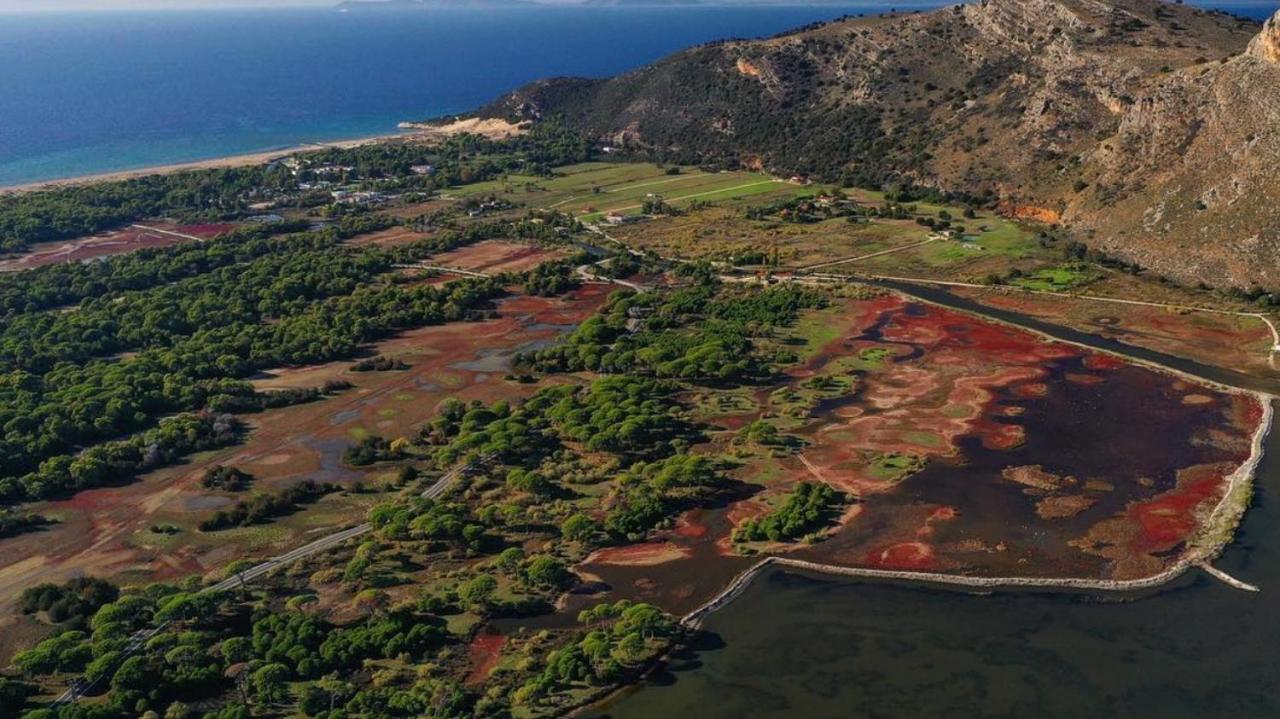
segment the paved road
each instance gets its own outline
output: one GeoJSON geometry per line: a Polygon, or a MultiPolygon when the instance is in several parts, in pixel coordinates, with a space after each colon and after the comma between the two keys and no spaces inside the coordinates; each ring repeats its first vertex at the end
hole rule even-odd
{"type": "Polygon", "coordinates": [[[183,239],[202,243],[207,241],[207,238],[200,237],[154,227],[138,224],[134,224],[130,227],[142,230],[177,237],[183,239]]]}
{"type": "Polygon", "coordinates": [[[408,264],[394,265],[398,269],[412,269],[436,271],[449,274],[456,274],[469,277],[482,278],[487,278],[492,276],[482,272],[437,265],[433,265],[425,263],[416,263],[414,264],[408,264]]]}
{"type": "Polygon", "coordinates": [[[850,263],[894,253],[925,245],[939,240],[938,236],[931,236],[927,239],[919,242],[852,257],[843,258],[819,263],[796,268],[795,271],[810,271],[838,265],[850,263]]]}

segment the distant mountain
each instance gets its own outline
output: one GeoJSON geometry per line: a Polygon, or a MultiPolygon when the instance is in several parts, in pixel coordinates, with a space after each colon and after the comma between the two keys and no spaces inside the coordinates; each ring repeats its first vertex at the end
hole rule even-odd
{"type": "Polygon", "coordinates": [[[480,110],[483,116],[554,117],[597,138],[666,159],[768,168],[780,174],[806,173],[870,185],[909,182],[998,198],[1009,213],[1067,224],[1084,241],[1171,277],[1220,285],[1280,287],[1280,15],[1263,26],[1219,12],[1152,0],[989,0],[930,12],[838,20],[766,40],[721,42],[684,50],[649,66],[606,80],[559,78],[532,83],[480,110]]]}
{"type": "Polygon", "coordinates": [[[417,10],[434,8],[455,7],[490,7],[513,6],[529,6],[539,4],[528,0],[345,0],[334,7],[340,12],[358,11],[417,10]]]}

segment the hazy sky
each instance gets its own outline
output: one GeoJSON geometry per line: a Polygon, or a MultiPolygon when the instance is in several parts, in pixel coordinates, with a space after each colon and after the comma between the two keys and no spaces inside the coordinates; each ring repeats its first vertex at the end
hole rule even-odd
{"type": "MultiPolygon", "coordinates": [[[[22,11],[27,12],[73,10],[144,10],[201,8],[265,7],[282,6],[334,6],[339,0],[0,0],[0,12],[22,11]]],[[[1233,0],[1236,5],[1273,5],[1277,0],[1233,0]]],[[[850,6],[862,3],[891,4],[894,0],[846,0],[850,6]]],[[[571,4],[574,0],[541,0],[550,4],[571,4]]],[[[903,0],[899,4],[907,6],[912,5],[912,0],[903,0]]],[[[958,2],[961,0],[941,0],[945,2],[958,2]]],[[[1193,3],[1197,0],[1187,0],[1193,3]]]]}
{"type": "Polygon", "coordinates": [[[0,11],[50,11],[82,9],[145,9],[149,10],[162,9],[238,7],[263,7],[289,5],[331,6],[337,4],[337,0],[0,0],[0,11]]]}

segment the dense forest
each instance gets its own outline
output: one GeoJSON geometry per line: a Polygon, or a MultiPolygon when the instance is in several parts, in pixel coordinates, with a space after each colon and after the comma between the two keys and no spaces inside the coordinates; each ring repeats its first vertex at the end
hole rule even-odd
{"type": "MultiPolygon", "coordinates": [[[[470,647],[489,623],[554,612],[558,598],[583,584],[572,568],[597,549],[643,541],[693,507],[734,500],[756,491],[732,477],[735,460],[704,451],[712,429],[699,424],[685,394],[691,389],[769,383],[790,356],[769,340],[774,331],[827,300],[821,293],[787,285],[756,291],[721,285],[708,265],[681,267],[674,287],[652,292],[616,291],[561,343],[519,356],[507,381],[539,386],[487,404],[446,399],[414,435],[393,439],[369,435],[347,447],[342,458],[352,467],[376,466],[383,477],[368,514],[370,533],[227,593],[208,590],[218,576],[121,588],[94,578],[36,587],[22,597],[22,611],[50,629],[47,638],[15,656],[17,675],[0,678],[0,711],[37,719],[234,718],[257,716],[467,717],[556,716],[641,672],[684,630],[659,608],[618,598],[593,603],[552,630],[511,634],[500,649],[504,659],[486,682],[469,680],[470,647]],[[36,708],[31,696],[72,678],[95,699],[36,708]],[[434,483],[452,477],[440,495],[434,483]]],[[[396,269],[484,239],[503,238],[563,244],[582,227],[569,215],[539,212],[519,219],[457,221],[447,212],[412,219],[340,210],[322,230],[287,222],[238,230],[218,239],[0,277],[0,455],[0,503],[14,533],[45,521],[15,506],[115,482],[242,439],[244,414],[346,392],[347,383],[277,391],[259,391],[247,380],[263,370],[348,358],[362,373],[404,369],[399,360],[366,352],[369,344],[406,328],[487,318],[509,291],[555,297],[579,286],[580,253],[520,273],[431,283],[408,282],[396,269]],[[426,231],[426,238],[383,249],[343,241],[395,223],[426,231]]],[[[340,166],[344,181],[408,191],[583,158],[587,148],[567,134],[546,132],[503,143],[460,138],[429,157],[409,144],[314,153],[296,174],[278,165],[241,193],[234,173],[223,195],[190,177],[85,190],[0,206],[0,228],[13,226],[23,211],[64,218],[22,236],[22,242],[128,220],[127,214],[94,214],[95,203],[135,203],[133,212],[224,219],[306,175],[305,167],[340,166]],[[410,169],[425,161],[436,168],[426,176],[410,169]]],[[[232,466],[213,466],[200,477],[203,488],[237,500],[198,519],[200,536],[230,538],[244,527],[274,522],[347,489],[310,479],[273,492],[255,488],[255,477],[232,466]]],[[[623,277],[648,262],[622,255],[607,271],[623,277]]],[[[233,577],[249,560],[224,568],[233,577]]]]}
{"type": "MultiPolygon", "coordinates": [[[[181,455],[236,440],[236,420],[226,415],[314,399],[329,388],[262,393],[243,380],[261,370],[352,356],[360,346],[404,328],[485,317],[493,300],[505,292],[503,278],[465,280],[438,287],[401,285],[390,272],[395,265],[416,261],[432,254],[491,237],[554,238],[555,223],[540,221],[488,222],[436,233],[418,242],[389,250],[350,248],[333,229],[268,237],[259,232],[237,233],[211,242],[176,246],[84,265],[60,266],[5,278],[17,297],[23,282],[46,302],[80,298],[73,311],[51,312],[13,306],[0,332],[0,452],[8,459],[0,472],[0,504],[54,496],[116,480],[169,462],[181,455]],[[168,430],[158,419],[172,415],[168,430]]],[[[566,266],[539,270],[529,279],[543,293],[572,286],[566,266]]]]}
{"type": "MultiPolygon", "coordinates": [[[[266,715],[397,717],[551,717],[635,675],[682,632],[678,624],[657,608],[623,599],[591,604],[563,629],[510,635],[501,653],[514,658],[482,685],[464,682],[467,642],[476,641],[485,621],[553,612],[556,598],[582,581],[569,569],[597,548],[643,541],[691,507],[743,497],[754,490],[731,477],[732,459],[694,450],[709,439],[684,399],[689,388],[770,382],[787,358],[764,340],[807,308],[823,306],[825,295],[793,286],[747,291],[718,284],[706,268],[685,268],[680,286],[656,292],[616,291],[561,344],[524,355],[510,381],[525,382],[558,373],[521,401],[444,401],[416,437],[392,443],[376,435],[352,446],[347,461],[398,464],[396,492],[371,508],[369,537],[267,578],[266,584],[235,593],[201,592],[202,580],[123,589],[115,597],[97,587],[47,586],[34,593],[26,604],[60,628],[53,636],[16,657],[24,677],[11,679],[12,707],[26,703],[26,685],[66,672],[82,674],[102,699],[28,713],[34,719],[160,715],[220,719],[266,715]],[[335,623],[314,608],[319,589],[351,598],[358,617],[335,623]],[[424,498],[421,490],[464,462],[470,468],[440,497],[424,498]],[[136,651],[127,649],[130,635],[153,625],[163,629],[136,651]]],[[[456,280],[420,297],[394,283],[375,282],[301,305],[306,316],[320,306],[339,313],[368,293],[367,312],[343,316],[368,326],[353,341],[424,317],[400,315],[412,296],[443,316],[464,317],[465,310],[445,311],[450,302],[483,308],[490,280],[456,280]]],[[[205,532],[271,520],[336,488],[305,482],[281,494],[258,494],[206,519],[205,532]]],[[[787,535],[827,514],[830,495],[804,486],[778,515],[787,535]]],[[[525,275],[526,291],[568,287],[569,263],[557,262],[525,275]]],[[[318,278],[339,278],[386,259],[360,250],[315,271],[318,278]]],[[[237,491],[253,480],[223,466],[206,473],[212,489],[237,491]]],[[[260,308],[244,308],[247,317],[295,316],[267,285],[260,308]]],[[[181,345],[183,333],[161,327],[171,344],[181,345]]],[[[133,338],[140,356],[157,349],[133,338]]],[[[87,345],[85,367],[99,361],[87,345]]]]}

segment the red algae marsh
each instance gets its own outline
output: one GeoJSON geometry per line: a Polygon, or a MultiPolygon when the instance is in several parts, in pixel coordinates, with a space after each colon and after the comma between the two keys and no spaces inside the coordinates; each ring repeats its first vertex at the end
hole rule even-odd
{"type": "MultiPolygon", "coordinates": [[[[746,457],[736,476],[756,491],[722,506],[690,511],[661,541],[663,550],[638,559],[627,552],[603,552],[589,558],[578,570],[612,588],[612,594],[656,603],[677,614],[693,612],[764,555],[857,571],[922,573],[984,583],[1007,577],[1010,583],[1159,582],[1222,543],[1210,535],[1229,533],[1245,497],[1255,440],[1270,418],[1257,394],[1229,391],[944,308],[889,295],[837,305],[814,318],[825,332],[782,384],[738,395],[728,411],[709,411],[705,421],[723,430],[715,441],[728,451],[742,426],[764,420],[804,442],[797,453],[746,457]],[[854,501],[820,542],[743,547],[730,539],[735,526],[768,510],[801,481],[819,481],[836,487],[854,501]]],[[[571,608],[603,598],[572,598],[571,608]]]]}
{"type": "Polygon", "coordinates": [[[700,605],[759,559],[733,556],[727,532],[740,518],[768,510],[764,496],[807,475],[842,487],[861,499],[818,544],[762,548],[765,554],[865,576],[846,577],[789,566],[766,566],[696,623],[700,629],[642,684],[583,714],[621,719],[657,716],[746,717],[845,716],[871,717],[1048,716],[1271,717],[1280,713],[1280,670],[1269,658],[1280,639],[1280,622],[1263,597],[1280,582],[1280,529],[1268,500],[1280,481],[1280,440],[1269,433],[1269,398],[1215,386],[931,305],[883,297],[862,317],[852,313],[791,378],[795,385],[852,355],[880,362],[839,399],[829,398],[787,429],[809,442],[803,450],[746,479],[768,489],[734,505],[691,513],[668,534],[670,562],[590,565],[588,571],[620,592],[685,612],[700,605]],[[1262,587],[1262,593],[1238,591],[1189,566],[1191,560],[1215,556],[1228,543],[1252,487],[1254,505],[1216,565],[1262,587]],[[904,477],[878,475],[863,446],[927,457],[923,467],[904,477]]]}
{"type": "Polygon", "coordinates": [[[1280,523],[1273,500],[1280,488],[1280,440],[1272,434],[1257,473],[1254,507],[1246,514],[1236,540],[1215,564],[1232,574],[1260,585],[1262,593],[1240,592],[1197,572],[1186,573],[1156,592],[1122,598],[1075,593],[1011,591],[977,595],[958,590],[870,581],[782,569],[767,570],[729,605],[707,617],[699,634],[644,684],[585,714],[592,718],[639,719],[656,716],[697,716],[709,719],[765,719],[802,716],[881,717],[1014,717],[1025,716],[1196,719],[1203,717],[1265,718],[1280,715],[1280,665],[1272,660],[1280,640],[1280,619],[1268,594],[1280,586],[1280,523]]]}

